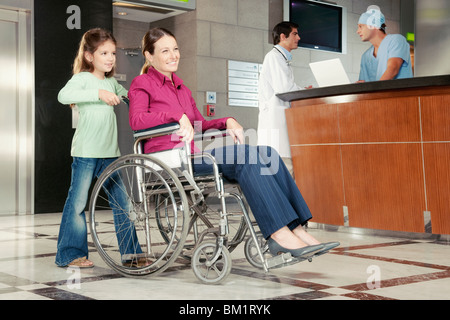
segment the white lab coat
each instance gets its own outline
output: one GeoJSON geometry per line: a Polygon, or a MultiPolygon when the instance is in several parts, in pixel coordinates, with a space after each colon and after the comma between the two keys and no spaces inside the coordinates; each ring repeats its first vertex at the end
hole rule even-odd
{"type": "Polygon", "coordinates": [[[302,89],[295,84],[293,72],[291,67],[283,53],[274,48],[266,54],[260,74],[259,81],[259,95],[258,138],[258,145],[267,145],[277,150],[281,157],[291,158],[290,148],[286,123],[285,110],[290,107],[290,104],[278,98],[276,94],[299,90],[302,89]]]}

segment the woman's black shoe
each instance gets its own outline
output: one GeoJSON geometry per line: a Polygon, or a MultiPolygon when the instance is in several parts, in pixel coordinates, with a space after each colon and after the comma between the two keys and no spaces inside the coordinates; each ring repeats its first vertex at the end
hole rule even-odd
{"type": "Polygon", "coordinates": [[[323,250],[324,246],[323,244],[313,245],[300,248],[296,249],[289,249],[285,248],[280,245],[274,240],[271,238],[269,238],[268,241],[269,250],[272,255],[277,255],[285,253],[290,253],[292,256],[297,257],[310,256],[314,254],[319,251],[323,250]]]}

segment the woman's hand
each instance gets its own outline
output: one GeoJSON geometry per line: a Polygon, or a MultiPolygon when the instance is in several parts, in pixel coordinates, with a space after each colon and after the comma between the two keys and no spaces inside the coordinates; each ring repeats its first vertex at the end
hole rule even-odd
{"type": "Polygon", "coordinates": [[[120,98],[115,94],[106,90],[100,89],[99,90],[99,99],[103,101],[107,104],[111,106],[114,106],[120,104],[120,98]]]}
{"type": "Polygon", "coordinates": [[[181,137],[181,141],[185,141],[189,142],[193,140],[194,134],[194,130],[190,121],[186,114],[183,114],[183,115],[179,121],[180,127],[180,129],[175,133],[181,137]]]}
{"type": "Polygon", "coordinates": [[[238,142],[241,144],[245,143],[244,142],[244,135],[243,128],[235,119],[231,118],[230,118],[226,120],[227,131],[233,139],[235,143],[238,142]]]}

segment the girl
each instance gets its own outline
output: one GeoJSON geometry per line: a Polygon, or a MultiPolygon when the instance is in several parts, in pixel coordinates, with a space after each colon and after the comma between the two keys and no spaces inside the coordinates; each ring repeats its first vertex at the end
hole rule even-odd
{"type": "MultiPolygon", "coordinates": [[[[289,252],[294,256],[302,256],[325,253],[339,244],[334,242],[322,244],[301,227],[311,218],[310,212],[290,174],[275,150],[269,147],[255,147],[241,144],[227,147],[219,148],[210,151],[216,158],[223,176],[229,180],[238,182],[265,238],[269,238],[269,247],[272,253],[289,252]]],[[[210,129],[227,129],[233,138],[243,142],[243,128],[234,118],[223,118],[206,121],[198,110],[190,91],[176,74],[180,57],[180,53],[175,37],[167,30],[155,27],[147,32],[142,41],[142,51],[146,59],[143,74],[134,79],[130,87],[130,109],[129,116],[132,129],[137,130],[172,122],[179,122],[180,128],[177,133],[183,141],[191,141],[193,137],[193,122],[200,123],[203,131],[210,129]]],[[[180,143],[169,136],[164,136],[148,140],[144,147],[146,153],[174,148],[180,143]]],[[[212,172],[210,164],[193,162],[193,168],[196,173],[212,172]]]]}
{"type": "MultiPolygon", "coordinates": [[[[90,186],[94,177],[99,176],[106,167],[120,156],[118,143],[116,118],[113,107],[121,102],[119,96],[127,96],[127,90],[120,85],[113,76],[116,59],[116,41],[111,33],[99,28],[95,28],[88,31],[83,35],[73,68],[73,76],[59,93],[58,101],[63,104],[77,104],[79,112],[79,122],[73,138],[71,152],[73,158],[71,183],[62,216],[57,245],[56,264],[60,266],[93,267],[93,262],[88,260],[87,229],[84,209],[86,205],[90,186]]],[[[121,208],[127,209],[128,202],[120,190],[121,186],[113,183],[108,191],[119,197],[120,203],[110,204],[113,211],[117,231],[117,226],[129,223],[121,208]]],[[[130,239],[133,235],[127,235],[118,232],[117,236],[122,254],[135,251],[130,243],[134,243],[135,249],[140,250],[139,245],[130,239]]]]}

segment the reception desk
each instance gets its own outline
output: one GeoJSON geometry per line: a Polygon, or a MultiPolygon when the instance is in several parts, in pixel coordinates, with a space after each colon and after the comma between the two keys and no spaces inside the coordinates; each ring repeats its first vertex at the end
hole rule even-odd
{"type": "Polygon", "coordinates": [[[364,83],[305,90],[280,94],[280,98],[291,103],[291,108],[286,110],[286,116],[296,181],[312,212],[314,222],[340,226],[397,231],[440,234],[450,234],[450,76],[437,76],[408,79],[364,83]]]}

